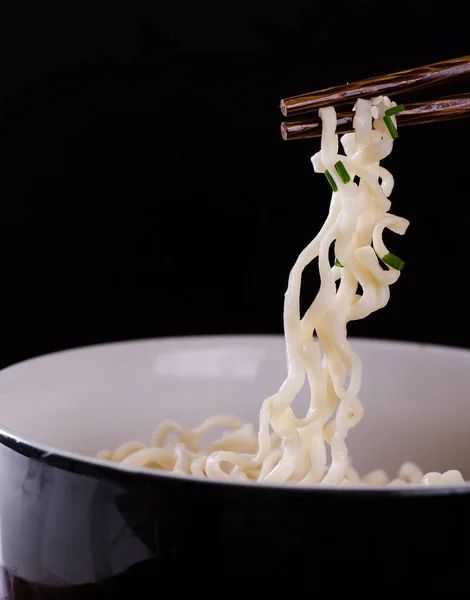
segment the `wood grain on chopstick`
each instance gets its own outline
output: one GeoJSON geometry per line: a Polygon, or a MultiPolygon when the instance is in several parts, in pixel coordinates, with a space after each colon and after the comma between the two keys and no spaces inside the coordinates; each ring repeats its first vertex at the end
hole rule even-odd
{"type": "Polygon", "coordinates": [[[332,87],[317,91],[288,98],[281,100],[281,112],[286,117],[312,112],[323,106],[339,105],[349,103],[353,104],[359,97],[365,98],[380,95],[390,95],[399,91],[404,92],[442,83],[456,78],[460,78],[470,74],[470,55],[462,57],[390,74],[366,79],[345,85],[332,87]]]}
{"type": "MultiPolygon", "coordinates": [[[[470,93],[430,101],[410,103],[405,104],[405,110],[396,115],[398,127],[470,117],[470,93]]],[[[281,124],[281,135],[285,141],[301,139],[321,137],[321,118],[312,116],[306,118],[286,121],[281,124]]],[[[336,132],[341,134],[353,131],[354,112],[337,113],[337,125],[336,132]]]]}

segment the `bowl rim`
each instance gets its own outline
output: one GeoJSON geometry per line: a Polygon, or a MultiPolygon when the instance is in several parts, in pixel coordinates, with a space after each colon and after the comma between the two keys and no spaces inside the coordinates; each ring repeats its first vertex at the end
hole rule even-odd
{"type": "MultiPolygon", "coordinates": [[[[404,497],[452,496],[466,494],[470,494],[470,483],[445,486],[424,486],[420,484],[408,484],[402,487],[393,487],[369,485],[354,485],[343,487],[332,485],[323,485],[301,486],[293,484],[258,483],[228,480],[217,480],[195,476],[188,476],[113,463],[102,459],[61,449],[31,440],[16,434],[8,428],[0,424],[0,444],[29,459],[41,462],[59,469],[121,484],[126,482],[148,486],[168,484],[196,487],[202,486],[217,489],[249,490],[258,495],[269,493],[302,495],[333,494],[342,497],[363,497],[367,496],[404,497]]],[[[82,352],[99,348],[123,345],[137,345],[161,343],[195,342],[247,340],[264,341],[284,341],[282,334],[220,334],[214,335],[150,337],[146,338],[129,339],[79,346],[35,356],[8,366],[0,370],[0,379],[4,372],[19,368],[42,359],[67,353],[82,352]]],[[[376,345],[413,347],[470,354],[470,348],[442,344],[417,342],[404,340],[350,336],[350,341],[376,345]]]]}

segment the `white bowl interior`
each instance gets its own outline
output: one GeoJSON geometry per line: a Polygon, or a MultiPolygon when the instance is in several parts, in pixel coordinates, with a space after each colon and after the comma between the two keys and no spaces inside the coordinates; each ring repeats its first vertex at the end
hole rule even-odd
{"type": "MultiPolygon", "coordinates": [[[[56,448],[92,456],[104,448],[114,448],[123,442],[133,439],[148,441],[155,426],[163,419],[173,418],[186,426],[196,426],[208,416],[221,413],[233,414],[256,424],[262,400],[276,391],[286,374],[284,340],[277,336],[228,336],[222,337],[160,339],[102,345],[43,356],[8,368],[0,372],[0,424],[20,437],[56,448]]],[[[365,409],[364,420],[349,434],[348,443],[356,467],[362,472],[382,467],[393,474],[403,461],[412,460],[428,471],[458,468],[470,479],[470,350],[404,343],[354,339],[353,344],[363,359],[364,372],[361,399],[365,409]]],[[[297,408],[306,402],[306,390],[297,408]]]]}

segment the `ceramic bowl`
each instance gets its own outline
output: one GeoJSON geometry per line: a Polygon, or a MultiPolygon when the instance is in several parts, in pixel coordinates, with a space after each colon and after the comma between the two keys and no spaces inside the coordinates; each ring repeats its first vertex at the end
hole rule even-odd
{"type": "MultiPolygon", "coordinates": [[[[149,440],[154,427],[163,419],[172,418],[187,426],[195,426],[211,414],[231,413],[256,424],[262,399],[275,392],[286,374],[284,341],[279,336],[231,336],[145,340],[87,347],[39,357],[0,371],[0,554],[5,599],[60,598],[154,598],[161,595],[260,593],[275,598],[300,592],[336,598],[358,593],[361,598],[402,598],[439,592],[468,594],[470,486],[381,488],[309,488],[200,480],[145,470],[126,470],[92,457],[102,448],[112,448],[129,439],[149,440]]],[[[456,468],[470,479],[470,350],[355,338],[352,343],[363,359],[364,371],[361,399],[365,409],[364,420],[349,434],[348,443],[356,468],[362,473],[381,467],[394,474],[402,462],[411,459],[426,471],[456,468]]]]}

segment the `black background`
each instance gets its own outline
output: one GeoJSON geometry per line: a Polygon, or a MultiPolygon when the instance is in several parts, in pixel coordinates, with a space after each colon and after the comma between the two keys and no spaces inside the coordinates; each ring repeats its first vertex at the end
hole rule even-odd
{"type": "MultiPolygon", "coordinates": [[[[0,96],[0,146],[1,366],[51,350],[110,340],[167,335],[281,332],[283,296],[289,271],[298,253],[317,232],[328,210],[330,191],[324,178],[313,173],[309,158],[318,148],[318,141],[284,143],[279,136],[280,98],[356,79],[463,55],[470,52],[464,2],[314,2],[163,3],[137,0],[129,3],[41,2],[3,3],[0,18],[1,83],[0,96]]],[[[388,164],[396,178],[392,212],[412,220],[406,237],[391,236],[385,240],[408,263],[387,307],[365,321],[350,326],[354,334],[470,346],[468,274],[469,250],[469,122],[462,122],[403,129],[388,164]]],[[[314,269],[306,274],[304,304],[314,296],[316,283],[314,269]]]]}

